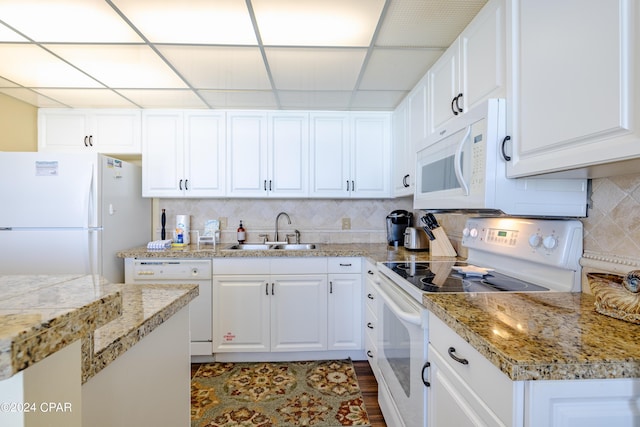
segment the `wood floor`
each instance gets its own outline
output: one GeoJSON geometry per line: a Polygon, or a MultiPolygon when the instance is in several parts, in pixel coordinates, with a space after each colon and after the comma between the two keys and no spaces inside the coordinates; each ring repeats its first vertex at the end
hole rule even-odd
{"type": "Polygon", "coordinates": [[[378,389],[376,380],[367,360],[363,361],[353,361],[354,368],[363,397],[368,416],[371,423],[371,427],[386,427],[386,424],[378,404],[378,389]]]}
{"type": "MultiPolygon", "coordinates": [[[[386,424],[378,404],[377,396],[378,386],[368,361],[353,361],[354,368],[363,397],[365,406],[371,423],[371,427],[386,427],[386,424]]],[[[199,366],[200,365],[195,363],[191,365],[191,375],[192,377],[199,366]]]]}

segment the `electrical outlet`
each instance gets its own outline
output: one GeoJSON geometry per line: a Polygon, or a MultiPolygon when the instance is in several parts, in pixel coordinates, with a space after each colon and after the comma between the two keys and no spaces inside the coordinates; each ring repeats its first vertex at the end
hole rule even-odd
{"type": "Polygon", "coordinates": [[[219,219],[220,229],[223,230],[227,228],[228,224],[228,218],[226,217],[220,217],[219,219]]]}
{"type": "Polygon", "coordinates": [[[342,218],[342,230],[350,230],[351,228],[351,219],[348,217],[344,218],[342,218]]]}

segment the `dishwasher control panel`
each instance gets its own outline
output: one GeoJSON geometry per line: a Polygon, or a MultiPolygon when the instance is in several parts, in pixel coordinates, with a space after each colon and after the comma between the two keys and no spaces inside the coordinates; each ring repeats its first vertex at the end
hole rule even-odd
{"type": "Polygon", "coordinates": [[[211,260],[193,260],[171,259],[137,259],[127,258],[125,261],[125,283],[155,282],[170,281],[182,281],[207,280],[211,278],[212,274],[211,260]]]}

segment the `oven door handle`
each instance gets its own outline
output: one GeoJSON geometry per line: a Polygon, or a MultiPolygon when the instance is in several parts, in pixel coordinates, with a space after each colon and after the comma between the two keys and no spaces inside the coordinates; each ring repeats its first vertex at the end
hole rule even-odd
{"type": "Polygon", "coordinates": [[[422,317],[420,312],[410,311],[403,310],[393,299],[381,286],[376,284],[375,285],[378,289],[380,297],[382,298],[384,302],[390,309],[394,315],[400,319],[412,324],[420,326],[422,325],[422,317]]]}

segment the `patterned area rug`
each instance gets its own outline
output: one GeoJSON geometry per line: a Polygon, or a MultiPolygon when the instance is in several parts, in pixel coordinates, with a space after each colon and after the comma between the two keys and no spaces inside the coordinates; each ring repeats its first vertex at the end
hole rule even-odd
{"type": "Polygon", "coordinates": [[[328,361],[247,363],[210,363],[200,365],[191,380],[191,427],[206,427],[257,426],[261,427],[308,426],[324,427],[333,426],[366,426],[370,425],[351,360],[328,361]]]}

